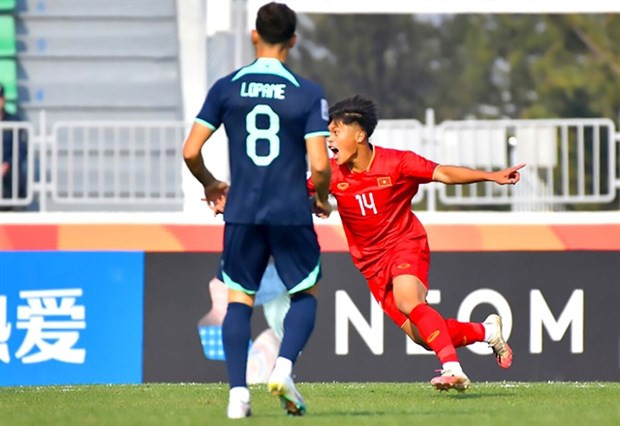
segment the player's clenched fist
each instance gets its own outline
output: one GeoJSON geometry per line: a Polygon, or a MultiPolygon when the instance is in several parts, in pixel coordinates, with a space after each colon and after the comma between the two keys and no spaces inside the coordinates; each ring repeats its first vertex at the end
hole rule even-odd
{"type": "Polygon", "coordinates": [[[311,197],[312,212],[319,218],[328,218],[332,211],[332,205],[328,202],[321,202],[316,195],[311,197]]]}

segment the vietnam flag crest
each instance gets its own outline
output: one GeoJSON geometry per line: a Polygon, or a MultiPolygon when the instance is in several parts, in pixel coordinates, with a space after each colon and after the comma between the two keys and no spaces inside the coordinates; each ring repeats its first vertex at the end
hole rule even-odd
{"type": "Polygon", "coordinates": [[[392,186],[391,180],[392,179],[388,176],[384,177],[378,177],[377,179],[377,183],[379,187],[385,187],[392,186]]]}

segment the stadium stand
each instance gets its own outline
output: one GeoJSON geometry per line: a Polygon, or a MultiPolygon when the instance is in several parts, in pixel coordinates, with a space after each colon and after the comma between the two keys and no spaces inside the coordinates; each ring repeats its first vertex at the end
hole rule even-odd
{"type": "Polygon", "coordinates": [[[77,2],[69,0],[18,0],[15,7],[17,65],[11,68],[22,118],[31,123],[41,136],[37,151],[39,176],[46,179],[41,183],[43,198],[44,208],[53,210],[133,210],[137,200],[140,210],[178,210],[180,193],[180,155],[170,147],[183,140],[182,131],[170,135],[169,123],[178,123],[182,116],[182,99],[180,87],[176,0],[162,0],[146,3],[138,1],[116,2],[77,2]],[[83,126],[66,127],[66,123],[77,121],[83,126]],[[158,129],[155,123],[165,125],[158,129]]]}
{"type": "Polygon", "coordinates": [[[178,45],[175,0],[150,2],[146,8],[143,2],[78,2],[66,0],[43,1],[21,0],[17,7],[17,28],[18,56],[20,65],[19,84],[23,89],[20,99],[25,118],[37,125],[39,111],[46,110],[48,124],[61,120],[173,120],[181,118],[181,102],[178,67],[178,45]]]}
{"type": "Polygon", "coordinates": [[[15,9],[16,1],[17,0],[0,0],[0,12],[9,11],[11,11],[15,9]]]}
{"type": "Polygon", "coordinates": [[[5,88],[6,110],[12,113],[15,113],[17,108],[16,104],[17,98],[17,68],[16,61],[12,58],[0,58],[0,81],[5,88]]]}
{"type": "Polygon", "coordinates": [[[15,56],[16,54],[15,25],[15,21],[12,15],[0,15],[0,56],[4,57],[9,56],[15,56]]]}
{"type": "Polygon", "coordinates": [[[16,54],[17,50],[16,45],[16,34],[15,19],[13,15],[15,7],[15,0],[0,0],[0,82],[5,88],[5,96],[6,102],[5,109],[11,113],[17,112],[17,75],[16,54]]]}

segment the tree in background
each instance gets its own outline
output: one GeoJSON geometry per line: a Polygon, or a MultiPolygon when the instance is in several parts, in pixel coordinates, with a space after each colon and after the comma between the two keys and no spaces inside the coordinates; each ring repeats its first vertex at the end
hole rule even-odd
{"type": "MultiPolygon", "coordinates": [[[[324,85],[330,103],[360,92],[377,100],[383,118],[423,118],[425,108],[435,109],[437,122],[449,119],[480,118],[549,118],[608,117],[620,124],[620,14],[561,15],[503,14],[420,15],[328,15],[300,15],[298,48],[293,50],[290,60],[295,70],[324,85]]],[[[605,205],[584,205],[581,209],[615,208],[613,203],[605,205]]],[[[572,144],[569,149],[570,162],[575,164],[577,153],[572,144]]],[[[556,191],[560,184],[558,167],[554,172],[556,191]]],[[[577,178],[574,174],[570,176],[570,188],[575,187],[577,178]]],[[[607,151],[601,153],[604,174],[607,151]]],[[[594,155],[590,148],[586,148],[586,158],[594,155]]],[[[592,138],[592,133],[585,133],[586,141],[592,138]]],[[[588,174],[585,181],[590,185],[592,177],[588,174]]]]}
{"type": "Polygon", "coordinates": [[[294,68],[323,84],[331,101],[360,92],[377,99],[384,118],[423,118],[425,108],[433,107],[439,120],[472,117],[484,118],[585,117],[607,117],[617,120],[620,113],[620,14],[578,15],[473,15],[308,15],[301,19],[299,48],[291,59],[294,68]]]}
{"type": "Polygon", "coordinates": [[[538,96],[538,102],[525,110],[526,116],[539,117],[544,115],[590,117],[596,116],[617,119],[620,112],[620,15],[547,15],[542,18],[548,47],[545,53],[538,58],[531,71],[538,96]]]}
{"type": "Polygon", "coordinates": [[[429,25],[417,25],[415,17],[407,15],[313,15],[308,23],[299,29],[300,39],[299,48],[293,50],[298,54],[289,60],[300,73],[321,81],[330,100],[341,99],[359,91],[379,101],[383,117],[410,117],[413,110],[423,110],[433,98],[435,77],[429,64],[438,56],[437,29],[429,25]]]}

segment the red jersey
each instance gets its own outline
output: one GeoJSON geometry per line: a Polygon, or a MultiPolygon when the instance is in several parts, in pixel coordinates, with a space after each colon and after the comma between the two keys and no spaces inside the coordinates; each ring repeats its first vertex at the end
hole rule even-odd
{"type": "MultiPolygon", "coordinates": [[[[402,151],[374,146],[374,156],[367,170],[363,172],[351,172],[346,164],[338,166],[335,160],[331,159],[331,173],[330,192],[337,199],[338,209],[349,246],[350,253],[357,268],[368,278],[372,276],[386,265],[389,249],[408,239],[426,238],[426,231],[411,209],[411,200],[417,192],[420,184],[430,182],[437,164],[409,151],[402,151]]],[[[312,183],[309,179],[309,189],[313,191],[312,183]]]]}

